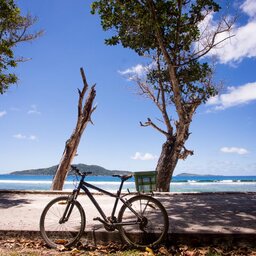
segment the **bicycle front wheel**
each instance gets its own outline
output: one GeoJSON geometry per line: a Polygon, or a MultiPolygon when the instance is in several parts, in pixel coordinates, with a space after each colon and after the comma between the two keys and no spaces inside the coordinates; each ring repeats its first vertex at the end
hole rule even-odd
{"type": "Polygon", "coordinates": [[[168,215],[165,209],[159,201],[152,197],[144,195],[138,195],[128,200],[126,205],[123,205],[119,212],[118,221],[120,225],[119,231],[121,235],[125,241],[133,246],[138,248],[153,247],[163,241],[167,234],[169,225],[168,215]]]}
{"type": "Polygon", "coordinates": [[[54,199],[48,203],[42,213],[40,220],[40,231],[42,236],[44,240],[50,247],[55,248],[61,246],[70,247],[74,245],[78,242],[82,235],[84,231],[85,227],[85,214],[83,209],[79,202],[75,200],[69,200],[69,197],[63,196],[54,199]]]}

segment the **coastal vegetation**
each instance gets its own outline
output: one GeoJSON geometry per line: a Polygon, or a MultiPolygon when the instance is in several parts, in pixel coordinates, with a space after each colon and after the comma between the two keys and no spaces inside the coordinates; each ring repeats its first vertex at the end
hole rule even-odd
{"type": "Polygon", "coordinates": [[[21,15],[21,11],[20,10],[13,0],[0,0],[0,94],[4,94],[11,84],[17,83],[18,79],[15,73],[12,72],[13,68],[15,68],[19,62],[25,61],[25,59],[21,57],[16,57],[14,53],[14,48],[21,43],[31,41],[37,38],[42,34],[42,30],[35,32],[29,32],[29,29],[35,24],[37,19],[29,14],[25,16],[21,15]],[[11,72],[7,71],[11,69],[11,72]]]}
{"type": "MultiPolygon", "coordinates": [[[[128,171],[114,170],[109,170],[97,165],[91,165],[81,164],[77,164],[76,167],[78,167],[81,172],[92,172],[92,175],[106,176],[110,176],[116,174],[129,174],[133,173],[128,171]]],[[[53,175],[55,174],[58,167],[58,165],[57,165],[46,168],[32,169],[20,171],[11,172],[10,174],[15,175],[53,175]]],[[[73,173],[69,173],[70,175],[73,173]]]]}
{"type": "MultiPolygon", "coordinates": [[[[117,174],[122,175],[127,175],[135,173],[130,171],[124,170],[110,170],[105,168],[98,165],[88,165],[80,163],[81,164],[75,164],[76,167],[83,172],[92,172],[93,177],[94,176],[109,176],[117,174]]],[[[9,174],[14,175],[55,175],[58,165],[57,165],[45,168],[31,169],[19,171],[12,172],[9,174]]],[[[206,174],[185,173],[181,173],[176,175],[176,177],[182,177],[207,176],[216,176],[216,175],[206,174]]],[[[72,175],[73,173],[71,172],[67,175],[72,175]]],[[[217,175],[217,176],[221,176],[219,175],[217,175]]]]}
{"type": "Polygon", "coordinates": [[[185,160],[189,155],[193,155],[193,151],[186,148],[185,144],[190,135],[190,125],[199,106],[218,93],[218,85],[214,80],[214,70],[204,57],[213,49],[217,47],[220,43],[233,36],[230,32],[235,20],[229,15],[216,14],[220,20],[214,20],[214,26],[211,25],[213,15],[220,12],[221,6],[213,0],[205,1],[200,0],[194,1],[171,1],[163,0],[127,1],[97,0],[92,5],[92,14],[97,13],[100,17],[103,30],[108,31],[110,36],[104,41],[108,45],[121,45],[132,50],[140,56],[146,57],[149,62],[137,68],[138,72],[124,72],[130,80],[134,81],[139,94],[150,100],[159,111],[159,117],[154,120],[148,117],[146,121],[140,123],[142,127],[151,127],[163,135],[165,141],[162,146],[162,150],[156,168],[158,173],[157,186],[158,191],[169,191],[172,176],[179,159],[185,160]]]}

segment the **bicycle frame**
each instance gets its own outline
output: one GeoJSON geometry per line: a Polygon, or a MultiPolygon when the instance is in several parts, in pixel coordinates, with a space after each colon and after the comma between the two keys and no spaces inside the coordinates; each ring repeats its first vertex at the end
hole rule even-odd
{"type": "Polygon", "coordinates": [[[142,220],[141,216],[139,216],[137,212],[133,210],[133,208],[121,197],[120,196],[124,181],[125,180],[121,180],[120,186],[116,194],[114,194],[110,192],[95,186],[85,181],[84,180],[86,176],[82,176],[82,177],[76,190],[74,190],[75,196],[75,200],[79,194],[81,189],[82,189],[89,198],[96,208],[100,214],[103,219],[97,218],[95,219],[107,225],[119,226],[117,225],[130,225],[135,223],[115,223],[116,219],[115,215],[118,203],[119,200],[129,208],[136,216],[139,220],[142,220]],[[112,211],[110,219],[107,218],[107,217],[96,200],[93,195],[89,190],[88,188],[90,188],[112,197],[116,198],[112,211]]]}
{"type": "Polygon", "coordinates": [[[70,247],[76,245],[80,239],[84,235],[86,224],[86,213],[82,205],[78,200],[79,194],[83,192],[89,197],[91,202],[96,208],[99,213],[95,214],[99,217],[93,219],[101,222],[107,231],[113,231],[117,230],[124,241],[133,246],[139,248],[152,247],[162,242],[167,235],[169,224],[168,215],[162,204],[158,200],[147,195],[143,195],[139,194],[128,198],[121,194],[124,182],[129,179],[132,175],[112,175],[121,178],[117,192],[112,193],[85,181],[87,175],[92,174],[88,172],[81,173],[77,168],[71,166],[74,171],[80,176],[76,187],[69,196],[60,196],[50,201],[45,207],[40,218],[40,232],[45,242],[52,248],[57,248],[60,246],[70,247]],[[114,198],[109,211],[104,212],[99,204],[102,200],[96,200],[97,198],[92,191],[93,190],[100,192],[107,196],[114,198]]]}

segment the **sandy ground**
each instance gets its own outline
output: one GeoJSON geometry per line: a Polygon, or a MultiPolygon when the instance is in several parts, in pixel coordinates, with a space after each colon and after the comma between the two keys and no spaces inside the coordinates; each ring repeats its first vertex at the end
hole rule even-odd
{"type": "MultiPolygon", "coordinates": [[[[216,234],[220,233],[225,234],[256,234],[256,193],[213,193],[179,194],[166,193],[154,196],[160,200],[168,212],[170,225],[169,228],[169,233],[195,233],[216,234]]],[[[14,230],[39,231],[39,219],[45,205],[51,200],[60,195],[45,193],[11,193],[0,191],[0,230],[14,230]]],[[[86,229],[96,229],[102,225],[100,223],[93,221],[93,218],[100,216],[94,206],[86,195],[80,195],[79,200],[84,208],[87,220],[86,229]]],[[[114,200],[113,198],[103,195],[95,195],[96,199],[104,211],[110,216],[114,200]]]]}

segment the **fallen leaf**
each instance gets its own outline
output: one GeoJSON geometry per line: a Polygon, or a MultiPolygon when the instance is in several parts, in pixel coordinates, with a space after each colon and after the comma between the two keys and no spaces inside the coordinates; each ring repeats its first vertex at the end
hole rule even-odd
{"type": "Polygon", "coordinates": [[[66,250],[66,247],[63,245],[58,245],[57,248],[58,251],[62,252],[66,250]]]}
{"type": "Polygon", "coordinates": [[[155,255],[152,249],[148,247],[145,248],[145,249],[149,254],[151,256],[155,256],[155,255]]]}
{"type": "Polygon", "coordinates": [[[160,253],[164,255],[168,255],[169,254],[168,250],[164,247],[161,247],[159,250],[160,253]]]}
{"type": "Polygon", "coordinates": [[[68,241],[64,239],[56,239],[54,242],[57,244],[63,245],[67,243],[68,241]]]}
{"type": "Polygon", "coordinates": [[[81,251],[76,248],[72,249],[71,252],[72,256],[74,254],[81,253],[79,252],[81,251]]]}

